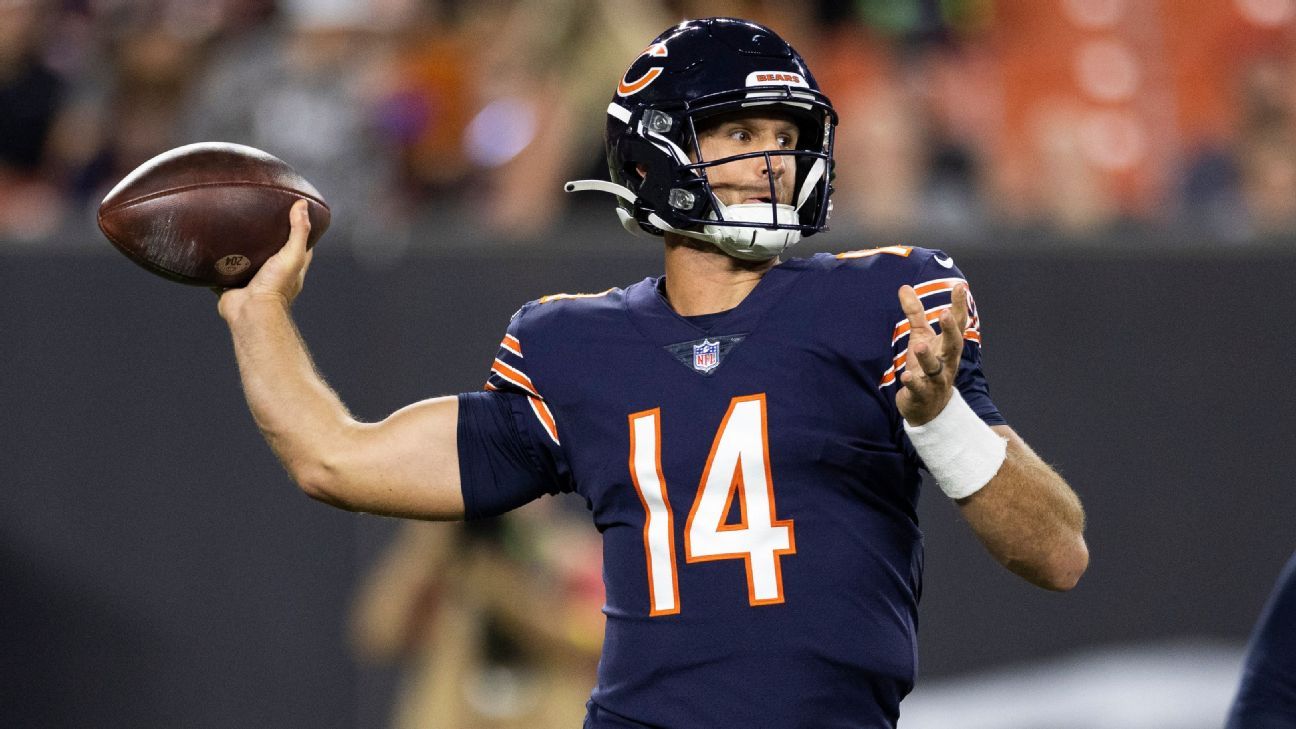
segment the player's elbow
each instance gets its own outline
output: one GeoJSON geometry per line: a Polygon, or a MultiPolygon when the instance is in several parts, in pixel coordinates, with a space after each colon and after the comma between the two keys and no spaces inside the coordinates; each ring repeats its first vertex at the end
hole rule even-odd
{"type": "Polygon", "coordinates": [[[356,510],[350,504],[340,470],[328,458],[318,458],[290,466],[290,475],[301,491],[311,498],[331,506],[347,510],[356,510]]]}
{"type": "Polygon", "coordinates": [[[311,498],[331,506],[351,511],[360,510],[355,501],[351,475],[354,469],[348,466],[347,447],[342,441],[328,444],[317,444],[314,449],[287,463],[290,475],[301,491],[311,498]]]}
{"type": "Polygon", "coordinates": [[[1087,569],[1089,558],[1087,546],[1082,536],[1077,535],[1054,550],[1038,585],[1046,589],[1062,592],[1073,589],[1087,569]]]}

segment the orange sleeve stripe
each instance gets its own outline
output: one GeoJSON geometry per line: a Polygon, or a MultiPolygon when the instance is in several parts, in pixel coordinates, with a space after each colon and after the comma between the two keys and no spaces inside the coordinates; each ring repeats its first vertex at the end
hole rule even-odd
{"type": "MultiPolygon", "coordinates": [[[[980,341],[979,323],[971,323],[964,331],[964,337],[974,339],[980,341]]],[[[909,333],[910,329],[907,323],[902,330],[898,327],[892,343],[893,345],[909,333]]],[[[929,318],[929,321],[934,321],[939,317],[929,318]]]]}
{"type": "Polygon", "coordinates": [[[502,378],[524,389],[532,395],[539,397],[534,385],[530,379],[523,373],[511,366],[495,358],[494,363],[490,369],[502,378]]]}
{"type": "MultiPolygon", "coordinates": [[[[892,369],[898,370],[903,368],[906,362],[908,349],[904,348],[894,357],[893,362],[892,369]]],[[[969,330],[964,332],[964,339],[980,343],[982,335],[978,332],[969,330]]]]}
{"type": "Polygon", "coordinates": [[[520,357],[523,356],[521,349],[519,340],[511,334],[505,334],[499,346],[504,349],[520,357]]]}
{"type": "MultiPolygon", "coordinates": [[[[897,323],[893,335],[892,345],[894,345],[911,331],[911,325],[907,319],[897,323]]],[[[947,304],[926,310],[926,321],[933,324],[939,320],[941,312],[951,307],[953,305],[947,304]]],[[[974,316],[969,319],[969,323],[964,332],[965,337],[971,332],[979,334],[979,318],[974,316]]]]}
{"type": "MultiPolygon", "coordinates": [[[[897,323],[893,335],[893,345],[901,338],[909,333],[911,329],[911,325],[908,318],[897,323]]],[[[947,304],[925,310],[926,315],[925,318],[928,323],[932,323],[938,321],[942,312],[953,305],[947,304]]]]}
{"type": "Polygon", "coordinates": [[[484,388],[488,391],[497,391],[500,389],[488,380],[484,383],[484,388]]]}
{"type": "Polygon", "coordinates": [[[555,444],[561,445],[557,434],[556,425],[552,413],[547,405],[542,399],[532,396],[528,400],[535,414],[540,421],[546,432],[555,444]]]}
{"type": "Polygon", "coordinates": [[[906,366],[907,348],[902,351],[894,358],[892,366],[883,374],[880,385],[884,387],[893,383],[899,375],[900,371],[906,366]]]}
{"type": "MultiPolygon", "coordinates": [[[[880,382],[880,386],[884,387],[894,383],[902,370],[906,367],[908,349],[906,348],[894,357],[892,365],[883,375],[880,382]]],[[[978,331],[968,330],[964,332],[964,341],[971,341],[981,344],[981,336],[978,331]]]]}

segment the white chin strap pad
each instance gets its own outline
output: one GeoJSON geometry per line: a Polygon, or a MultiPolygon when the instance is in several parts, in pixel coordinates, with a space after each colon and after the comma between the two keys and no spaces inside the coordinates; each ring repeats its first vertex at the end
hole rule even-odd
{"type": "MultiPolygon", "coordinates": [[[[800,240],[801,231],[793,229],[775,229],[714,224],[707,224],[701,233],[690,231],[680,231],[684,235],[709,241],[731,256],[746,260],[765,260],[775,257],[800,240]]],[[[716,201],[720,208],[717,212],[726,221],[763,224],[795,225],[798,221],[798,213],[790,204],[746,203],[726,206],[716,201]]]]}

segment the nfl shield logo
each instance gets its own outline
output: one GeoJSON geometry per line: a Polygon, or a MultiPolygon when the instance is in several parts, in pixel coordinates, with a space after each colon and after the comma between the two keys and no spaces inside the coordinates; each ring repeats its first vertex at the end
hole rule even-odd
{"type": "Polygon", "coordinates": [[[708,373],[715,369],[719,363],[719,342],[704,339],[702,343],[693,345],[693,366],[695,370],[704,373],[708,373]]]}

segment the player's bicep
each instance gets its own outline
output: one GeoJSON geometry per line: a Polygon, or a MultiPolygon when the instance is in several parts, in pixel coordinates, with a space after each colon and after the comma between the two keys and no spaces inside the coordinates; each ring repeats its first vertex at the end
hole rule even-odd
{"type": "Polygon", "coordinates": [[[329,460],[328,473],[322,493],[312,494],[321,500],[352,510],[395,516],[429,519],[457,519],[463,516],[457,447],[458,400],[452,396],[424,400],[405,407],[378,423],[357,424],[344,449],[329,460]]]}
{"type": "Polygon", "coordinates": [[[574,490],[570,469],[558,440],[552,414],[547,404],[533,396],[503,390],[460,394],[459,439],[458,455],[463,496],[464,516],[469,519],[498,515],[529,502],[543,495],[574,490]]]}

